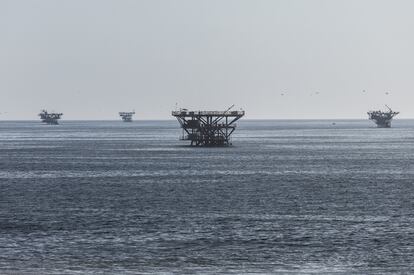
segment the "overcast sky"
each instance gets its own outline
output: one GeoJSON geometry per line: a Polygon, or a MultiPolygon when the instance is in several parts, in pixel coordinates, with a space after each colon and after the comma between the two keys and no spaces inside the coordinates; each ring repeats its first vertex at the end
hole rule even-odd
{"type": "Polygon", "coordinates": [[[366,111],[387,104],[401,112],[400,117],[414,117],[414,0],[249,0],[130,0],[63,0],[0,0],[0,119],[37,119],[36,114],[43,108],[64,112],[64,119],[118,119],[117,112],[135,109],[137,119],[169,119],[176,104],[182,108],[222,110],[233,104],[245,110],[248,118],[284,119],[289,118],[367,118],[366,111]]]}

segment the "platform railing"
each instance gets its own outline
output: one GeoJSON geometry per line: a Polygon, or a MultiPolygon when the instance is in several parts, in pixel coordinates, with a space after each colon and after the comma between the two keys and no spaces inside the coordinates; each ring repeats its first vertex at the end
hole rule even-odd
{"type": "Polygon", "coordinates": [[[175,116],[244,116],[245,112],[246,111],[226,111],[228,112],[220,111],[172,111],[172,115],[175,116]]]}

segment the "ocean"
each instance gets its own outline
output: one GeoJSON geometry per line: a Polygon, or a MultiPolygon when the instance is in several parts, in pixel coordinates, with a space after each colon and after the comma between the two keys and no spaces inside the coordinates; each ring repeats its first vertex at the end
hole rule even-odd
{"type": "Polygon", "coordinates": [[[194,148],[177,138],[182,134],[176,121],[137,121],[130,123],[115,121],[63,121],[57,126],[43,125],[36,121],[0,121],[0,274],[273,274],[282,273],[377,274],[414,273],[414,120],[394,120],[392,129],[379,129],[369,120],[241,120],[233,136],[233,146],[221,148],[194,148]]]}

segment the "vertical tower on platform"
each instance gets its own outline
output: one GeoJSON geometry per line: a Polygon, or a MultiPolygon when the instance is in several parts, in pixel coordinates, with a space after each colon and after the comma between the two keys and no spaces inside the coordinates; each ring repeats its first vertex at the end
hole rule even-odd
{"type": "Polygon", "coordinates": [[[124,122],[132,122],[132,118],[135,113],[135,111],[131,111],[133,112],[119,112],[120,117],[121,117],[124,122]]]}
{"type": "Polygon", "coordinates": [[[372,111],[368,112],[369,118],[371,120],[375,123],[376,123],[378,128],[390,128],[391,126],[391,122],[394,117],[400,113],[392,111],[392,109],[386,105],[384,105],[388,108],[388,112],[384,112],[380,110],[376,111],[372,111]]]}
{"type": "Polygon", "coordinates": [[[192,146],[226,146],[231,145],[231,136],[237,127],[235,122],[245,115],[245,111],[231,111],[234,105],[225,111],[189,111],[186,109],[181,109],[178,111],[173,111],[172,115],[177,118],[183,130],[182,140],[190,140],[192,146]]]}
{"type": "Polygon", "coordinates": [[[58,122],[59,118],[60,120],[62,115],[63,117],[63,113],[50,113],[46,111],[48,110],[42,110],[39,114],[41,121],[44,123],[52,125],[56,125],[59,124],[58,122]]]}

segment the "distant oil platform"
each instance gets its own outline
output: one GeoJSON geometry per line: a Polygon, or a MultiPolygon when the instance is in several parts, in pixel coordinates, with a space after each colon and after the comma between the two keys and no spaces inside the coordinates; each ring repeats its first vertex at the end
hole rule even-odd
{"type": "Polygon", "coordinates": [[[59,124],[58,121],[63,115],[63,113],[50,113],[45,110],[42,110],[41,113],[39,113],[40,118],[42,122],[51,125],[57,125],[59,124]]]}
{"type": "Polygon", "coordinates": [[[135,111],[131,111],[133,112],[119,112],[120,117],[121,117],[124,122],[132,122],[132,118],[135,113],[135,111]]]}
{"type": "Polygon", "coordinates": [[[191,141],[191,146],[226,146],[231,145],[231,136],[236,128],[235,122],[245,115],[245,111],[232,111],[233,105],[225,111],[189,111],[186,109],[181,109],[178,111],[172,111],[172,116],[176,117],[182,128],[183,132],[181,139],[191,141]]]}
{"type": "Polygon", "coordinates": [[[391,126],[391,122],[394,117],[400,113],[392,111],[392,109],[386,105],[385,105],[388,109],[388,111],[384,112],[380,110],[376,111],[372,111],[368,112],[369,118],[371,120],[376,123],[377,127],[380,128],[390,128],[391,126]]]}

